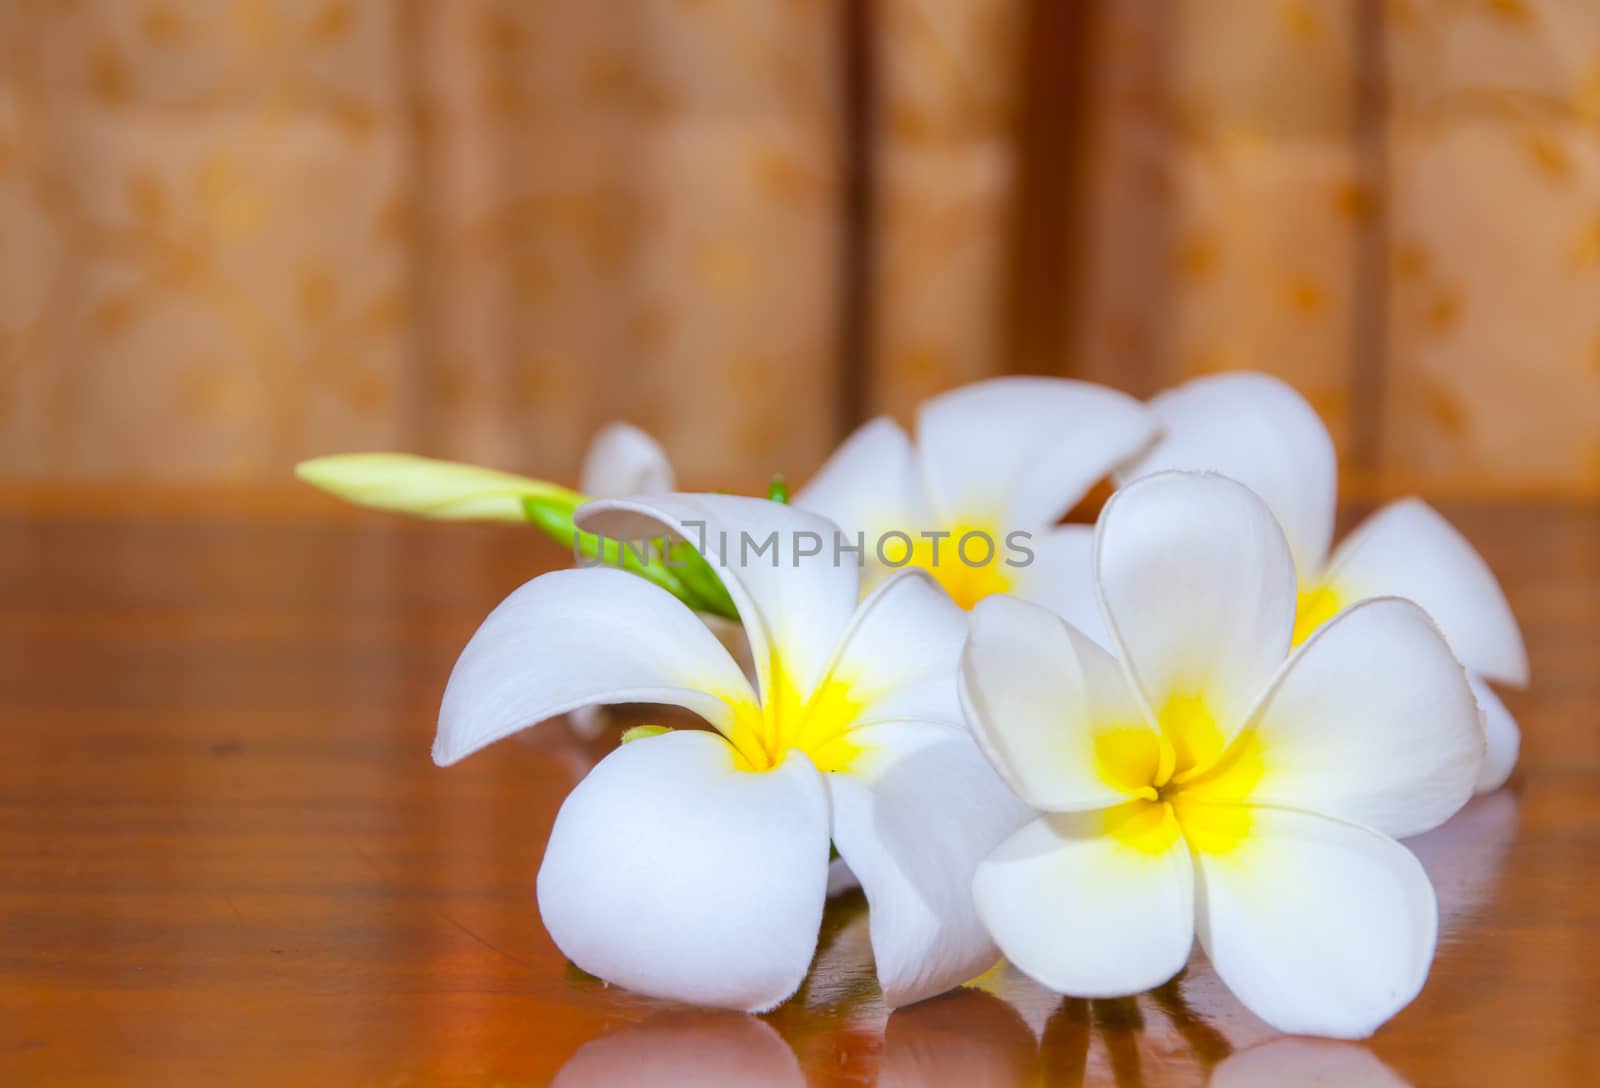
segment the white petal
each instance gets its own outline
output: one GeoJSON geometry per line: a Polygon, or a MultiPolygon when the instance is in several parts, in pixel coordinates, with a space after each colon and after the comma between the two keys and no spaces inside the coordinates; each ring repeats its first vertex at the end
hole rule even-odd
{"type": "Polygon", "coordinates": [[[965,386],[929,400],[919,409],[917,437],[929,491],[937,514],[946,523],[970,520],[995,524],[1004,532],[1041,530],[1056,523],[1113,466],[1139,452],[1155,436],[1155,419],[1135,398],[1096,384],[1060,378],[1009,376],[965,386]]]}
{"type": "Polygon", "coordinates": [[[1421,989],[1434,954],[1438,916],[1433,890],[1418,860],[1393,839],[1361,826],[1291,810],[1252,806],[1250,831],[1231,852],[1196,854],[1198,881],[1197,916],[1199,936],[1218,975],[1248,1009],[1281,1032],[1349,1038],[1364,1038],[1411,1001],[1421,989]]]}
{"type": "Polygon", "coordinates": [[[781,503],[749,497],[679,494],[593,502],[581,507],[576,518],[582,528],[626,540],[658,537],[666,530],[697,547],[721,577],[745,627],[763,698],[773,690],[775,653],[779,656],[789,679],[802,694],[813,690],[856,609],[860,570],[848,556],[836,562],[837,527],[826,519],[781,503]]]}
{"type": "Polygon", "coordinates": [[[1288,654],[1298,593],[1294,567],[1282,533],[1268,508],[1243,485],[1218,475],[1172,472],[1143,477],[1112,496],[1098,523],[1095,558],[1097,579],[1114,644],[1156,716],[1171,698],[1202,696],[1224,741],[1236,733],[1288,654]]]}
{"type": "Polygon", "coordinates": [[[888,417],[879,417],[860,426],[843,442],[806,485],[793,496],[792,505],[831,519],[853,539],[856,532],[866,533],[869,556],[879,534],[892,529],[914,534],[930,524],[930,513],[920,464],[905,430],[888,417]]]}
{"type": "Polygon", "coordinates": [[[597,1037],[579,1048],[560,1069],[552,1088],[747,1088],[757,1084],[777,1088],[805,1088],[806,1080],[790,1047],[773,1028],[759,1019],[731,1013],[669,1012],[597,1037]]]}
{"type": "Polygon", "coordinates": [[[593,498],[623,498],[635,495],[669,493],[675,489],[674,473],[666,455],[655,439],[638,427],[621,422],[609,424],[596,434],[585,455],[580,476],[579,490],[593,498]]]}
{"type": "Polygon", "coordinates": [[[1065,525],[1034,536],[1028,544],[1033,556],[1028,565],[1010,569],[1013,594],[1049,609],[1070,623],[1081,632],[1103,646],[1112,644],[1101,608],[1095,582],[1093,553],[1095,534],[1093,528],[1085,525],[1065,525]]]}
{"type": "Polygon", "coordinates": [[[1266,502],[1281,524],[1299,569],[1309,574],[1322,570],[1332,540],[1336,504],[1337,462],[1331,436],[1315,411],[1293,387],[1268,374],[1241,372],[1202,377],[1163,392],[1149,402],[1165,431],[1149,452],[1118,472],[1122,484],[1160,470],[1215,471],[1246,484],[1266,502]]]}
{"type": "Polygon", "coordinates": [[[963,983],[994,964],[999,955],[973,910],[970,884],[978,862],[1027,817],[1027,811],[995,776],[964,731],[916,721],[865,726],[851,735],[863,750],[848,772],[827,775],[833,807],[833,842],[865,891],[876,971],[887,1004],[894,1007],[931,997],[963,983]]]}
{"type": "Polygon", "coordinates": [[[1035,808],[1057,812],[1094,809],[1123,802],[1129,794],[1107,778],[1097,746],[1097,733],[1111,728],[1149,731],[1153,754],[1158,743],[1115,661],[1105,651],[1049,611],[1013,597],[998,595],[981,600],[970,615],[970,634],[961,658],[960,687],[971,731],[988,758],[1014,791],[1035,808]]]}
{"type": "MultiPolygon", "coordinates": [[[[1484,743],[1476,705],[1464,672],[1430,619],[1415,604],[1394,597],[1361,602],[1319,630],[1297,653],[1264,700],[1250,729],[1238,742],[1236,768],[1227,759],[1216,771],[1223,778],[1261,774],[1249,794],[1251,802],[1288,805],[1363,824],[1398,838],[1420,833],[1444,822],[1470,799],[1483,756],[1484,743]]],[[[1202,788],[1204,776],[1190,788],[1202,788]]]]}
{"type": "MultiPolygon", "coordinates": [[[[1194,886],[1190,856],[1174,826],[1164,850],[1145,852],[1107,833],[1107,820],[1130,818],[1121,811],[1043,815],[1020,830],[980,865],[973,889],[980,915],[1007,958],[1019,969],[1049,988],[1078,997],[1112,997],[1137,993],[1166,982],[1187,963],[1194,934],[1194,886]]],[[[1132,819],[1172,819],[1167,806],[1139,803],[1142,811],[1132,819]]]]}
{"type": "Polygon", "coordinates": [[[1328,579],[1342,600],[1352,600],[1390,594],[1414,600],[1433,617],[1463,664],[1490,679],[1519,686],[1528,681],[1528,660],[1520,631],[1499,585],[1485,562],[1460,532],[1423,501],[1414,498],[1391,503],[1368,518],[1341,543],[1329,565],[1328,579]]]}
{"type": "Polygon", "coordinates": [[[689,709],[723,731],[732,727],[732,705],[754,697],[739,667],[690,609],[666,592],[636,576],[618,570],[600,568],[551,572],[518,588],[487,617],[462,652],[452,672],[441,705],[433,758],[445,766],[522,728],[585,705],[623,703],[668,703],[689,709]]]}
{"type": "Polygon", "coordinates": [[[1505,784],[1516,764],[1519,755],[1521,736],[1517,723],[1497,694],[1484,679],[1469,670],[1467,675],[1479,708],[1486,744],[1485,753],[1475,785],[1476,791],[1480,793],[1496,790],[1505,784]]]}
{"type": "Polygon", "coordinates": [[[925,572],[909,570],[890,576],[862,604],[840,646],[838,655],[827,676],[847,686],[851,703],[859,707],[854,718],[860,724],[899,719],[939,722],[963,729],[965,720],[956,686],[957,666],[967,630],[966,615],[925,572]]]}
{"type": "Polygon", "coordinates": [[[537,881],[539,907],[546,928],[564,955],[590,974],[647,995],[751,1012],[772,1008],[790,996],[803,980],[817,942],[828,871],[828,801],[821,777],[803,755],[791,752],[780,768],[760,774],[736,769],[732,747],[714,733],[678,731],[632,742],[613,751],[571,792],[558,813],[537,881]]]}

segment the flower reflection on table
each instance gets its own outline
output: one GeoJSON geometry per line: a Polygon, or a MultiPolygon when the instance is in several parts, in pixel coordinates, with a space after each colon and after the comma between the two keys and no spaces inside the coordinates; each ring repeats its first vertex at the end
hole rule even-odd
{"type": "MultiPolygon", "coordinates": [[[[1409,1082],[1361,1044],[1281,1036],[1245,1011],[1201,961],[1167,984],[1136,997],[1107,1000],[1063,999],[1003,962],[962,990],[887,1014],[874,982],[865,903],[858,891],[834,897],[826,913],[819,951],[805,985],[793,1000],[762,1017],[663,1006],[662,1012],[588,1042],[571,1055],[555,1083],[561,1087],[610,1086],[806,1085],[803,1069],[835,1071],[810,1083],[871,1083],[883,1086],[938,1085],[1139,1085],[1208,1083],[1219,1088],[1332,1084],[1347,1088],[1402,1088],[1409,1082]]],[[[1445,826],[1410,842],[1438,888],[1444,956],[1449,956],[1448,934],[1489,906],[1517,819],[1517,797],[1509,790],[1475,800],[1445,826]]]]}

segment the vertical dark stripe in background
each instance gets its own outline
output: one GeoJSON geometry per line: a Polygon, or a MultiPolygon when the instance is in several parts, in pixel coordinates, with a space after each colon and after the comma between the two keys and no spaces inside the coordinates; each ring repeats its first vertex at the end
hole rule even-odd
{"type": "Polygon", "coordinates": [[[1076,280],[1082,271],[1080,236],[1085,195],[1083,166],[1089,129],[1090,39],[1097,0],[1024,0],[1016,131],[1016,174],[1005,300],[1005,370],[1022,373],[1070,373],[1069,353],[1079,312],[1076,280]]]}
{"type": "Polygon", "coordinates": [[[875,165],[877,86],[874,37],[877,23],[874,0],[840,0],[840,40],[840,229],[836,365],[838,374],[837,427],[841,437],[867,417],[869,383],[873,346],[873,296],[875,273],[875,165]]]}
{"type": "Polygon", "coordinates": [[[1390,288],[1390,254],[1388,87],[1383,22],[1384,0],[1359,0],[1352,6],[1355,73],[1353,81],[1355,157],[1359,189],[1352,268],[1352,352],[1346,417],[1349,421],[1347,465],[1365,476],[1375,473],[1381,465],[1388,356],[1388,308],[1390,288]]]}

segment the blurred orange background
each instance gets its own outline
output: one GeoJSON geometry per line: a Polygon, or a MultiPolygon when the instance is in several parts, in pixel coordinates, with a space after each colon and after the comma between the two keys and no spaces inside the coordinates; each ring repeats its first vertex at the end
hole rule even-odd
{"type": "Polygon", "coordinates": [[[588,435],[605,420],[627,418],[656,433],[688,479],[803,478],[858,421],[982,376],[1015,371],[1090,377],[1144,395],[1187,376],[1236,367],[1274,371],[1304,391],[1332,426],[1351,476],[1389,489],[1600,494],[1600,3],[1577,0],[646,0],[608,3],[468,0],[0,0],[0,477],[53,480],[281,481],[296,459],[348,449],[402,449],[571,478],[588,435]]]}

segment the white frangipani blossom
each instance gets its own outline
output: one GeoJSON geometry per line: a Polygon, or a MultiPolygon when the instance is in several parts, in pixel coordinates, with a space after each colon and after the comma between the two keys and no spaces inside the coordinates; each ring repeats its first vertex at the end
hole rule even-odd
{"type": "Polygon", "coordinates": [[[1401,499],[1377,510],[1333,549],[1334,520],[1337,498],[1337,463],[1331,436],[1313,408],[1292,387],[1268,375],[1240,371],[1197,379],[1158,395],[1149,402],[1163,429],[1161,440],[1117,473],[1123,483],[1167,469],[1217,471],[1250,487],[1268,504],[1286,535],[1298,575],[1296,645],[1345,609],[1372,597],[1390,595],[1414,600],[1435,620],[1470,675],[1487,739],[1487,754],[1477,786],[1480,793],[1503,785],[1515,765],[1521,741],[1518,726],[1487,681],[1522,687],[1528,682],[1528,660],[1521,633],[1497,580],[1471,544],[1433,508],[1418,498],[1401,499]]]}
{"type": "Polygon", "coordinates": [[[927,568],[964,608],[992,593],[1010,592],[1068,613],[1093,604],[1073,599],[1082,581],[1063,576],[1086,564],[1092,533],[1088,526],[1057,524],[1116,465],[1143,450],[1155,436],[1155,419],[1138,400],[1106,387],[1069,379],[1011,376],[975,383],[925,401],[918,410],[916,442],[893,420],[882,416],[859,427],[794,497],[794,505],[830,517],[850,535],[864,537],[869,584],[897,565],[927,568]],[[1025,546],[1032,559],[1007,544],[1013,539],[1025,546]],[[894,533],[906,534],[911,547],[906,546],[894,533]],[[986,563],[985,537],[993,549],[986,563]],[[976,533],[963,552],[962,540],[976,533]]]}
{"type": "Polygon", "coordinates": [[[583,970],[645,994],[752,1012],[776,1006],[800,986],[816,946],[829,869],[830,838],[866,892],[876,971],[889,1005],[907,1004],[952,988],[988,967],[998,954],[974,912],[969,883],[977,861],[1025,819],[1026,812],[995,775],[964,728],[955,680],[965,618],[933,581],[914,571],[888,580],[860,602],[856,567],[807,554],[811,536],[831,537],[836,528],[824,519],[767,500],[711,495],[676,495],[591,503],[579,513],[584,528],[631,540],[673,532],[688,540],[776,536],[778,550],[748,557],[737,547],[704,550],[738,607],[754,655],[755,685],[693,612],[668,593],[626,572],[596,568],[548,573],[517,590],[488,617],[460,656],[444,696],[433,757],[446,765],[528,725],[588,704],[671,703],[698,713],[715,731],[681,730],[632,741],[608,755],[569,795],[555,821],[537,884],[541,915],[556,945],[583,970]]]}
{"type": "Polygon", "coordinates": [[[1434,892],[1418,860],[1395,840],[1442,824],[1470,798],[1485,748],[1466,674],[1430,617],[1411,601],[1377,597],[1346,610],[1291,653],[1298,590],[1290,550],[1272,513],[1248,488],[1219,475],[1170,472],[1144,477],[1112,496],[1096,529],[1093,572],[1114,655],[1048,611],[1008,596],[990,598],[974,609],[960,679],[973,734],[1004,778],[1041,815],[1005,842],[980,866],[973,884],[979,915],[1014,965],[1053,989],[1088,998],[1127,995],[1160,985],[1184,967],[1196,934],[1220,978],[1258,1017],[1285,1032],[1347,1037],[1367,1036],[1418,994],[1431,963],[1439,925],[1434,892]]]}

